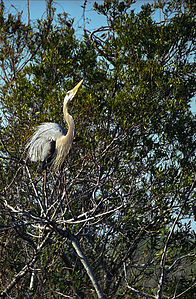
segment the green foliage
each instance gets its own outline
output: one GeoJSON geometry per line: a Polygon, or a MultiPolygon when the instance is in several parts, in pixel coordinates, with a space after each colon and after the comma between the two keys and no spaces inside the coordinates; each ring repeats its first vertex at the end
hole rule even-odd
{"type": "Polygon", "coordinates": [[[0,24],[0,64],[1,68],[0,95],[1,114],[0,157],[0,228],[2,232],[0,236],[1,260],[0,285],[1,293],[28,264],[28,271],[9,290],[12,297],[53,298],[63,295],[81,298],[96,298],[95,291],[68,238],[62,235],[62,231],[67,231],[76,236],[107,298],[121,298],[170,297],[186,293],[186,298],[194,298],[194,234],[190,224],[185,223],[184,219],[191,219],[194,202],[195,172],[195,119],[190,109],[190,103],[195,94],[194,58],[195,20],[194,3],[183,1],[159,1],[155,4],[145,4],[137,14],[132,7],[131,1],[108,0],[103,3],[95,3],[94,9],[107,17],[108,26],[90,34],[86,29],[82,42],[75,37],[73,20],[69,20],[66,13],[56,16],[53,1],[48,1],[46,17],[29,24],[24,23],[20,14],[7,14],[1,1],[0,24]],[[61,173],[41,173],[40,166],[26,161],[24,148],[34,126],[46,121],[53,121],[64,125],[62,115],[62,103],[65,92],[73,87],[83,77],[85,83],[70,106],[70,112],[74,117],[76,128],[74,144],[61,173]],[[163,21],[158,22],[155,16],[160,10],[164,17],[163,21]],[[32,289],[30,288],[32,273],[36,273],[32,289]],[[43,204],[47,210],[47,217],[42,213],[43,204]],[[35,256],[35,263],[29,266],[35,256]]]}

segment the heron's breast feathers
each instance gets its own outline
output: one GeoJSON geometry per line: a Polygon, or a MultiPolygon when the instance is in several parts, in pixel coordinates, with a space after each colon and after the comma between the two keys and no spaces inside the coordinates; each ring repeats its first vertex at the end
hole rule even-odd
{"type": "Polygon", "coordinates": [[[55,155],[55,159],[53,160],[52,167],[55,169],[60,169],[65,159],[69,152],[72,145],[73,137],[73,135],[68,135],[70,136],[63,136],[60,138],[56,140],[56,146],[55,155]]]}

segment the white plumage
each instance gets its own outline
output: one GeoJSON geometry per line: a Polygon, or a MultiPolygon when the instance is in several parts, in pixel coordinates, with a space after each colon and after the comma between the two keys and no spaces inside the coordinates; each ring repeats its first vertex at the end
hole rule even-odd
{"type": "Polygon", "coordinates": [[[26,147],[28,154],[29,159],[34,162],[38,161],[42,161],[42,168],[44,169],[48,166],[50,166],[56,171],[60,169],[66,157],[70,150],[73,141],[75,125],[72,116],[68,112],[68,103],[72,100],[81,84],[82,84],[83,80],[81,80],[72,90],[68,91],[64,99],[63,109],[64,117],[67,123],[68,127],[68,132],[60,125],[56,123],[50,123],[52,122],[42,124],[37,127],[34,133],[30,138],[28,143],[26,147]]]}

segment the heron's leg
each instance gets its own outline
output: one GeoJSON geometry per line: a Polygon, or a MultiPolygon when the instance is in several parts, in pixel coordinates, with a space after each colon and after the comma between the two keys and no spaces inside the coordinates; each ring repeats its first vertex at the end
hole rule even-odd
{"type": "Polygon", "coordinates": [[[47,167],[44,171],[43,178],[43,188],[44,202],[44,207],[45,213],[47,213],[48,205],[48,200],[46,187],[47,181],[47,167]]]}

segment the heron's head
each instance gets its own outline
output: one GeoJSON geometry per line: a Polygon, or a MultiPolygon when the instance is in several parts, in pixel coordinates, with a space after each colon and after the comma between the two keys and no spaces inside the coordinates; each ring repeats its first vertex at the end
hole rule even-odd
{"type": "Polygon", "coordinates": [[[83,81],[83,78],[75,87],[67,92],[65,97],[64,100],[64,105],[67,105],[74,97],[77,92],[77,91],[81,85],[83,81]]]}

